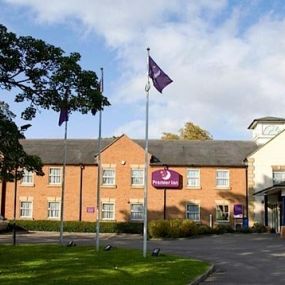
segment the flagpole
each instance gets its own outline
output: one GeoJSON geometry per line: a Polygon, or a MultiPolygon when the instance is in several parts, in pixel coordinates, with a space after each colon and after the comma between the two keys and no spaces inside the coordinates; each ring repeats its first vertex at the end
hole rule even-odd
{"type": "Polygon", "coordinates": [[[67,155],[67,120],[65,120],[65,125],[64,144],[64,158],[62,176],[62,182],[61,201],[61,206],[60,225],[60,242],[63,246],[63,229],[64,211],[64,201],[65,183],[65,174],[67,155]]]}
{"type": "MultiPolygon", "coordinates": [[[[100,108],[99,113],[99,125],[98,144],[98,149],[97,154],[98,152],[97,161],[98,166],[97,177],[97,191],[96,204],[97,202],[96,211],[96,251],[99,251],[100,239],[99,240],[100,228],[100,187],[101,183],[100,179],[101,175],[101,137],[102,117],[102,111],[100,108]]],[[[103,81],[103,69],[101,66],[101,83],[100,85],[101,93],[103,96],[103,90],[104,86],[103,81]]]]}
{"type": "Polygon", "coordinates": [[[147,253],[147,211],[148,199],[147,195],[148,189],[148,127],[149,107],[149,92],[150,88],[149,67],[149,60],[150,48],[147,48],[148,57],[147,62],[148,71],[147,80],[147,84],[145,88],[146,94],[146,114],[145,135],[145,156],[144,177],[144,216],[143,237],[143,256],[146,257],[147,253]]]}

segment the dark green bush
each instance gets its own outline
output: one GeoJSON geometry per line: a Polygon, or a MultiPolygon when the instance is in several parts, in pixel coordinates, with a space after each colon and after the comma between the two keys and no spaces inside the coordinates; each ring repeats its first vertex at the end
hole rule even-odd
{"type": "Polygon", "coordinates": [[[229,225],[221,224],[219,224],[215,226],[213,230],[213,233],[218,234],[231,233],[235,232],[233,228],[229,225]]]}
{"type": "Polygon", "coordinates": [[[251,232],[258,233],[262,233],[267,232],[267,230],[266,226],[265,226],[262,224],[258,223],[254,223],[254,224],[251,229],[253,231],[251,232]]]}
{"type": "Polygon", "coordinates": [[[167,220],[153,220],[149,223],[148,228],[148,229],[150,237],[158,238],[162,238],[169,237],[169,221],[167,220]]]}
{"type": "Polygon", "coordinates": [[[184,219],[173,219],[171,220],[154,220],[150,222],[148,228],[150,237],[159,238],[170,238],[189,237],[193,236],[198,235],[199,231],[198,225],[194,222],[190,220],[184,219]]]}
{"type": "Polygon", "coordinates": [[[186,220],[182,220],[182,222],[180,226],[180,237],[188,237],[195,236],[199,234],[199,225],[194,222],[190,220],[184,219],[186,220]]]}
{"type": "MultiPolygon", "coordinates": [[[[142,223],[112,222],[100,222],[100,233],[131,233],[142,234],[143,230],[143,225],[142,223]]],[[[56,231],[56,232],[60,231],[60,221],[35,220],[31,221],[32,220],[17,220],[16,222],[17,228],[20,228],[24,230],[33,231],[56,231]]],[[[96,223],[94,222],[64,221],[64,232],[88,232],[92,233],[96,232],[96,223]]],[[[10,222],[9,225],[10,229],[12,226],[12,222],[10,222]]]]}
{"type": "Polygon", "coordinates": [[[197,224],[198,232],[199,235],[202,235],[213,234],[213,229],[209,226],[205,224],[197,224]]]}
{"type": "Polygon", "coordinates": [[[173,238],[178,238],[182,236],[181,229],[182,220],[176,219],[172,219],[167,222],[169,222],[168,237],[173,238]]]}

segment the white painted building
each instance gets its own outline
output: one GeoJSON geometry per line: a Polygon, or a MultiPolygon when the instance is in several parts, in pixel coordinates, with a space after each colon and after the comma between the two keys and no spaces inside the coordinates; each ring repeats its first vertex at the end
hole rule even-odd
{"type": "Polygon", "coordinates": [[[254,120],[248,128],[252,130],[253,138],[256,142],[258,146],[257,150],[252,153],[247,157],[248,167],[249,204],[251,223],[257,222],[260,223],[264,223],[278,231],[280,230],[281,226],[285,221],[284,217],[283,204],[285,200],[285,187],[284,190],[282,184],[285,180],[285,119],[270,117],[263,118],[254,120]]]}

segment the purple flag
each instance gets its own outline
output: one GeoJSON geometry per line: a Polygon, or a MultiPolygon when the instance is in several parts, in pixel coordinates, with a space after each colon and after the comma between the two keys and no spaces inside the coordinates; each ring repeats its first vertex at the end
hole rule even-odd
{"type": "Polygon", "coordinates": [[[162,90],[168,85],[173,82],[169,77],[167,74],[165,74],[163,70],[157,65],[153,59],[149,56],[149,77],[152,79],[154,87],[161,93],[162,93],[162,90]]]}
{"type": "Polygon", "coordinates": [[[68,121],[68,112],[67,108],[61,108],[59,119],[59,121],[58,125],[61,126],[63,122],[68,121]]]}

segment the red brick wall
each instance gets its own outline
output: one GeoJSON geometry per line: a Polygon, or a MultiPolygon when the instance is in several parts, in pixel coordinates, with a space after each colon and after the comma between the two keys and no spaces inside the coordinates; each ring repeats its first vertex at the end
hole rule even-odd
{"type": "MultiPolygon", "coordinates": [[[[229,204],[231,216],[233,212],[233,204],[240,203],[245,205],[246,181],[246,172],[244,168],[227,168],[230,172],[230,189],[222,190],[216,188],[216,171],[217,167],[200,167],[201,186],[200,189],[190,189],[186,187],[186,173],[187,167],[171,167],[169,168],[180,173],[183,178],[183,188],[178,190],[167,190],[166,195],[166,218],[185,218],[185,203],[193,200],[200,201],[201,218],[202,222],[209,223],[209,214],[215,215],[215,206],[217,200],[227,200],[229,204]]],[[[143,200],[144,188],[132,188],[131,183],[131,165],[144,165],[144,149],[125,136],[123,136],[105,150],[101,155],[102,165],[111,164],[116,168],[116,187],[101,187],[101,200],[111,199],[115,200],[115,219],[118,221],[128,220],[130,212],[130,200],[135,199],[143,200]]],[[[47,219],[47,202],[49,197],[61,197],[61,186],[48,186],[48,170],[49,166],[44,166],[45,177],[34,177],[34,187],[24,187],[19,182],[18,186],[17,209],[17,218],[19,218],[19,205],[20,197],[33,197],[33,219],[38,220],[47,219]]],[[[80,186],[80,166],[68,166],[66,168],[66,183],[64,217],[65,220],[79,220],[80,210],[79,200],[80,186]]],[[[96,213],[87,213],[87,207],[92,207],[96,210],[97,167],[93,166],[84,166],[82,173],[82,190],[83,194],[82,203],[82,220],[87,221],[95,221],[96,217],[96,213]]],[[[162,167],[149,167],[148,208],[149,212],[148,217],[151,219],[163,218],[164,190],[160,190],[156,189],[151,186],[151,172],[162,167]]],[[[13,183],[9,183],[7,188],[6,217],[10,220],[13,216],[13,195],[14,187],[13,183]]]]}

